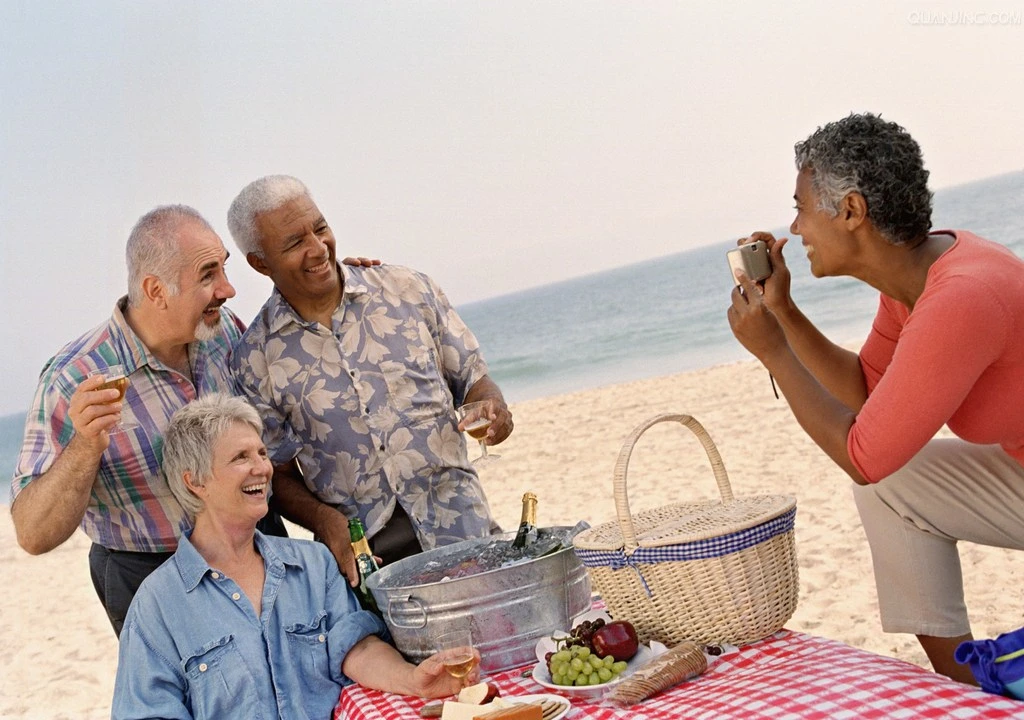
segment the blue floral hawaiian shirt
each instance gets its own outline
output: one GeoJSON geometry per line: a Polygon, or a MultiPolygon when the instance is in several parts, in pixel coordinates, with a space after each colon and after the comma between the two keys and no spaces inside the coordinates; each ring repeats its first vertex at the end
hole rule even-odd
{"type": "Polygon", "coordinates": [[[340,265],[344,294],[329,327],[303,320],[275,288],[232,354],[236,390],[258,408],[265,424],[264,440],[274,464],[284,464],[297,457],[306,485],[321,501],[338,507],[349,517],[360,516],[370,538],[386,524],[398,502],[409,516],[424,550],[498,532],[477,474],[468,460],[465,436],[458,431],[455,410],[473,384],[488,373],[476,339],[439,288],[427,275],[400,266],[355,267],[340,265]]]}

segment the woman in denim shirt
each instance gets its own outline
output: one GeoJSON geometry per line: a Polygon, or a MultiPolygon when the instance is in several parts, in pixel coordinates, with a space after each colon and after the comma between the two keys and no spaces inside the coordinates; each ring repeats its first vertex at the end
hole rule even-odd
{"type": "Polygon", "coordinates": [[[129,610],[121,639],[111,718],[275,718],[328,720],[344,686],[353,682],[389,692],[426,697],[447,697],[477,679],[477,671],[461,681],[447,675],[437,654],[414,667],[387,642],[387,629],[376,615],[362,610],[327,548],[316,542],[264,536],[254,528],[267,511],[272,467],[261,439],[262,425],[256,410],[240,399],[211,394],[177,411],[165,435],[164,468],[175,497],[195,519],[194,530],[181,538],[177,552],[143,583],[129,610]]]}

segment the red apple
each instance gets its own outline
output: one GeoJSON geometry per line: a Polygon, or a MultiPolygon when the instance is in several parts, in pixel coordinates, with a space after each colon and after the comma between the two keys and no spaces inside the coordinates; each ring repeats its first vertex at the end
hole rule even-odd
{"type": "Polygon", "coordinates": [[[637,634],[632,624],[624,620],[615,620],[605,624],[594,632],[591,640],[594,651],[601,657],[612,655],[616,661],[628,661],[637,653],[639,646],[637,634]]]}

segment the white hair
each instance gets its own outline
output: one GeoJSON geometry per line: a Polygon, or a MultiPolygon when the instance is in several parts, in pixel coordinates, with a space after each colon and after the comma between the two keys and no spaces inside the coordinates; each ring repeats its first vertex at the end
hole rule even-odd
{"type": "Polygon", "coordinates": [[[199,212],[187,205],[166,205],[157,207],[139,218],[130,233],[126,248],[126,260],[128,272],[128,293],[130,305],[138,308],[143,298],[143,280],[150,275],[157,277],[167,288],[171,296],[179,293],[178,281],[182,266],[178,233],[185,224],[196,223],[213,233],[212,228],[199,212]]]}
{"type": "Polygon", "coordinates": [[[184,473],[191,473],[193,485],[202,487],[212,477],[214,448],[225,431],[236,423],[244,423],[261,435],[263,428],[261,420],[255,408],[241,398],[219,393],[213,393],[189,403],[175,412],[164,435],[163,470],[172,493],[189,516],[194,519],[204,508],[204,502],[188,488],[184,481],[184,473]]]}
{"type": "Polygon", "coordinates": [[[252,253],[262,257],[264,253],[256,226],[256,217],[260,214],[275,210],[290,200],[303,197],[313,199],[308,189],[298,178],[286,175],[269,175],[260,178],[246,185],[230,205],[227,219],[228,227],[234,241],[244,255],[252,253]]]}

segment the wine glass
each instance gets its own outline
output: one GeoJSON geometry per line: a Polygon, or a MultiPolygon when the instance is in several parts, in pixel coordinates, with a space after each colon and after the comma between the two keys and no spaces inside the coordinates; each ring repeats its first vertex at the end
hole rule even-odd
{"type": "Polygon", "coordinates": [[[449,631],[438,636],[437,641],[438,651],[441,655],[442,664],[449,675],[461,679],[470,674],[479,661],[474,650],[471,630],[466,628],[449,631]]]}
{"type": "Polygon", "coordinates": [[[486,442],[487,431],[491,424],[487,402],[479,401],[464,404],[457,409],[458,415],[463,426],[463,430],[480,443],[481,455],[470,462],[477,466],[501,458],[495,454],[489,454],[486,442]]]}
{"type": "MultiPolygon", "coordinates": [[[[129,382],[128,374],[123,366],[118,364],[113,364],[89,372],[88,376],[103,375],[105,381],[96,390],[116,389],[119,393],[118,397],[109,403],[123,401],[129,382]]],[[[111,429],[112,432],[131,429],[137,427],[135,423],[127,420],[121,419],[118,424],[111,429]]]]}

